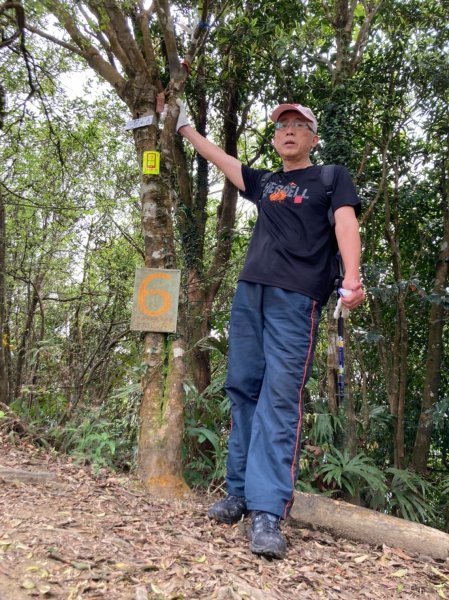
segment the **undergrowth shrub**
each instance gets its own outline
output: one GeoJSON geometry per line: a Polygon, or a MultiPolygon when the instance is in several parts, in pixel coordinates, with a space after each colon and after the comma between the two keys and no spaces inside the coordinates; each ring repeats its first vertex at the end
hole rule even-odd
{"type": "MultiPolygon", "coordinates": [[[[77,461],[83,464],[91,464],[95,470],[105,467],[128,471],[134,467],[137,441],[138,411],[141,395],[140,383],[130,383],[109,396],[100,406],[90,407],[81,404],[71,412],[67,420],[60,418],[67,412],[67,400],[62,397],[51,398],[46,396],[41,397],[31,404],[17,400],[11,404],[11,409],[27,424],[27,428],[34,441],[44,446],[74,456],[77,461]]],[[[141,380],[141,367],[134,368],[133,378],[141,380]]]]}
{"type": "Polygon", "coordinates": [[[224,479],[226,471],[227,445],[229,432],[230,415],[229,402],[223,393],[224,375],[213,381],[203,393],[199,394],[193,385],[185,385],[185,431],[183,457],[185,467],[184,472],[187,483],[194,487],[207,487],[211,485],[220,485],[224,479]]]}

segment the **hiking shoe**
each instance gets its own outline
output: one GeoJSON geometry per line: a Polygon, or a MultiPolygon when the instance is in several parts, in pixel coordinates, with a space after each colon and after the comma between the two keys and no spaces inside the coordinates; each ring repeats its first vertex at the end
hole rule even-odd
{"type": "Polygon", "coordinates": [[[225,498],[217,502],[210,507],[208,511],[208,516],[221,523],[232,524],[238,522],[242,516],[248,514],[245,498],[231,495],[227,495],[225,498]]]}
{"type": "Polygon", "coordinates": [[[286,542],[280,530],[280,517],[271,513],[259,511],[253,511],[251,514],[251,538],[250,549],[253,553],[266,556],[267,557],[281,559],[285,557],[287,549],[286,542]]]}

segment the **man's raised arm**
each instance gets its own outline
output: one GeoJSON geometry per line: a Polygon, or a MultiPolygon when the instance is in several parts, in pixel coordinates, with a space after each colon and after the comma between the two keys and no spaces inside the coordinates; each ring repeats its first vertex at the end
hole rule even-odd
{"type": "Polygon", "coordinates": [[[212,163],[241,191],[245,190],[242,174],[241,163],[238,159],[230,155],[196,131],[190,124],[187,117],[183,103],[179,100],[177,100],[180,110],[176,127],[177,133],[189,141],[193,146],[197,152],[207,160],[212,163]]]}

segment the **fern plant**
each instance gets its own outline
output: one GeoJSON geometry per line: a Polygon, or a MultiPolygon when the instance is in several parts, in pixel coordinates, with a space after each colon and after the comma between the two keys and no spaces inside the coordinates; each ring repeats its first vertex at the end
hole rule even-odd
{"type": "Polygon", "coordinates": [[[391,467],[386,469],[388,485],[387,493],[375,494],[371,497],[370,507],[376,510],[381,510],[388,513],[411,521],[423,523],[428,523],[436,518],[435,512],[427,498],[431,495],[432,489],[432,485],[417,473],[407,470],[391,467]]]}
{"type": "Polygon", "coordinates": [[[121,452],[125,443],[111,428],[110,422],[102,418],[98,409],[84,414],[82,420],[79,414],[75,414],[72,421],[68,422],[64,427],[54,427],[48,431],[48,438],[54,447],[75,457],[78,462],[91,464],[95,472],[104,466],[114,469],[117,467],[118,452],[121,452]]]}
{"type": "Polygon", "coordinates": [[[329,412],[327,400],[322,399],[316,399],[307,406],[308,411],[305,416],[305,437],[311,440],[317,446],[332,445],[336,435],[343,430],[342,420],[340,415],[333,415],[329,412]]]}
{"type": "Polygon", "coordinates": [[[389,468],[386,472],[393,475],[390,485],[391,497],[389,502],[394,512],[398,512],[403,518],[413,521],[425,523],[432,519],[436,516],[431,506],[425,498],[430,495],[432,485],[418,474],[407,470],[402,470],[393,468],[389,468]]]}
{"type": "Polygon", "coordinates": [[[444,478],[442,482],[442,494],[445,496],[449,496],[449,476],[445,478],[444,478]]]}
{"type": "Polygon", "coordinates": [[[185,413],[186,417],[183,455],[185,467],[185,476],[188,483],[193,486],[206,486],[213,482],[222,481],[225,475],[227,451],[227,441],[230,417],[229,401],[223,394],[224,374],[220,374],[211,383],[201,395],[192,384],[184,384],[185,398],[185,413]]]}
{"type": "Polygon", "coordinates": [[[309,434],[310,438],[314,440],[317,445],[329,444],[333,442],[334,437],[338,432],[343,430],[341,418],[339,416],[324,412],[322,413],[315,413],[313,416],[313,422],[309,434]]]}
{"type": "Polygon", "coordinates": [[[351,457],[347,449],[340,451],[332,446],[330,451],[323,455],[323,461],[319,466],[315,474],[323,478],[324,483],[336,487],[340,490],[354,496],[362,483],[374,492],[382,494],[386,493],[387,489],[382,472],[379,470],[371,459],[363,453],[360,453],[355,456],[351,457]]]}

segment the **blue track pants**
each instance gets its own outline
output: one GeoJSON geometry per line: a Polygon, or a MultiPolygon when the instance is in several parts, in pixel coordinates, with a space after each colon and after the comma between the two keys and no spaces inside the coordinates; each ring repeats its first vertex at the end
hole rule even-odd
{"type": "Polygon", "coordinates": [[[232,424],[227,465],[227,490],[229,494],[246,498],[248,509],[266,511],[285,518],[293,502],[294,486],[297,478],[304,390],[312,364],[321,309],[317,302],[301,294],[269,286],[239,281],[233,303],[231,314],[229,362],[225,388],[231,403],[232,424]]]}

